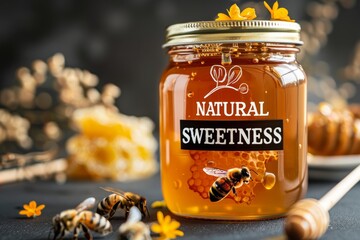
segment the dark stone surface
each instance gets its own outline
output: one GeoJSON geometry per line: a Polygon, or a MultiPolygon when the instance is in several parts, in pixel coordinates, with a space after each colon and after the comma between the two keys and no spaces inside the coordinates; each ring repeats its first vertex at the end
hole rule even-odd
{"type": "MultiPolygon", "coordinates": [[[[147,197],[149,203],[162,199],[159,174],[149,179],[125,183],[109,182],[102,182],[98,183],[88,182],[69,182],[63,185],[59,185],[52,182],[24,182],[11,184],[0,186],[0,240],[6,239],[10,240],[19,239],[47,239],[49,231],[51,227],[51,218],[57,213],[65,209],[72,208],[84,199],[90,196],[94,196],[98,200],[104,196],[104,192],[98,187],[103,186],[110,186],[123,189],[141,194],[147,197]],[[26,219],[19,215],[18,211],[22,208],[22,204],[27,203],[32,200],[36,200],[39,203],[47,204],[41,216],[34,219],[26,219]]],[[[220,239],[224,240],[229,239],[285,239],[281,237],[283,221],[283,219],[264,221],[241,222],[231,221],[212,221],[188,219],[174,216],[181,222],[181,230],[184,230],[185,236],[179,239],[220,239]]],[[[330,212],[331,222],[328,230],[322,239],[358,239],[360,232],[360,184],[357,184],[330,212]]],[[[310,182],[309,189],[307,197],[318,198],[322,196],[336,184],[333,182],[310,182]]],[[[111,222],[115,231],[125,219],[121,213],[117,213],[111,222]]],[[[95,239],[116,239],[116,232],[104,237],[95,234],[95,239]]],[[[144,220],[148,222],[156,221],[156,210],[150,209],[151,218],[144,220]]],[[[163,210],[165,214],[169,214],[168,210],[163,210]]],[[[71,235],[66,237],[71,240],[71,235]]]]}

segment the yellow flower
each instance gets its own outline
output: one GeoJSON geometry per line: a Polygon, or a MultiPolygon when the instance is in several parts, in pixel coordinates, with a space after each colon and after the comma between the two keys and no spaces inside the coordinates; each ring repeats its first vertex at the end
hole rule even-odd
{"type": "Polygon", "coordinates": [[[151,204],[151,208],[165,208],[167,206],[165,201],[163,200],[161,201],[155,201],[151,204]]]}
{"type": "Polygon", "coordinates": [[[19,211],[19,214],[22,215],[26,215],[28,217],[34,217],[34,218],[41,215],[41,210],[45,208],[45,206],[46,205],[42,204],[38,206],[37,207],[37,203],[34,201],[32,201],[28,204],[24,204],[23,206],[24,210],[19,211]]]}
{"type": "Polygon", "coordinates": [[[227,12],[228,12],[228,15],[227,15],[223,13],[219,13],[217,18],[216,21],[229,20],[251,20],[256,18],[256,13],[254,8],[247,8],[242,11],[240,11],[240,8],[236,5],[238,4],[233,4],[227,12]]]}
{"type": "Polygon", "coordinates": [[[266,8],[267,8],[271,15],[271,19],[274,20],[279,20],[292,22],[296,21],[291,19],[290,18],[288,15],[288,10],[285,8],[279,8],[279,6],[278,1],[276,1],[271,9],[269,5],[268,5],[266,1],[264,1],[264,4],[266,8]]]}
{"type": "Polygon", "coordinates": [[[163,213],[160,211],[158,211],[157,214],[158,223],[155,223],[151,225],[151,230],[155,233],[156,233],[160,234],[160,238],[157,238],[162,240],[169,239],[174,239],[178,236],[184,236],[184,233],[180,230],[177,229],[180,227],[180,223],[176,220],[172,220],[170,216],[168,215],[164,217],[163,213]]]}

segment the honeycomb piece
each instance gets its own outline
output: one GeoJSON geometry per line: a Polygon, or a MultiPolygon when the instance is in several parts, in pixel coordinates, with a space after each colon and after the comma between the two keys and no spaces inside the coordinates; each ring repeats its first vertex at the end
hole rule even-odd
{"type": "Polygon", "coordinates": [[[74,122],[78,126],[80,133],[70,138],[67,142],[67,146],[69,167],[67,173],[70,178],[77,179],[88,179],[99,180],[106,179],[123,181],[128,180],[145,178],[155,173],[157,169],[157,164],[155,154],[157,143],[152,134],[153,124],[148,118],[140,118],[123,115],[117,112],[111,111],[103,106],[96,106],[91,108],[75,110],[73,118],[74,122]]]}
{"type": "Polygon", "coordinates": [[[217,168],[225,170],[237,167],[237,168],[248,167],[251,173],[252,179],[248,184],[236,189],[236,196],[232,192],[227,196],[239,203],[245,203],[250,204],[255,196],[253,189],[258,183],[262,183],[264,180],[266,169],[266,163],[273,161],[277,161],[278,157],[277,151],[202,151],[190,151],[189,153],[194,162],[190,169],[192,176],[188,180],[188,185],[191,190],[198,193],[201,197],[205,199],[209,198],[209,191],[212,185],[216,181],[216,177],[206,174],[203,170],[204,167],[217,168]]]}
{"type": "Polygon", "coordinates": [[[358,154],[360,153],[360,119],[356,117],[360,114],[356,108],[351,108],[337,109],[327,103],[319,103],[318,111],[308,115],[308,132],[310,133],[308,136],[308,142],[309,152],[315,155],[335,155],[358,154]]]}

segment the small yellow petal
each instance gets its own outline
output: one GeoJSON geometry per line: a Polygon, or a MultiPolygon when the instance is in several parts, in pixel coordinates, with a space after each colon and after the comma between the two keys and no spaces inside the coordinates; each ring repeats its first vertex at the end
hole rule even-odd
{"type": "Polygon", "coordinates": [[[232,18],[230,19],[236,20],[233,18],[236,18],[240,16],[240,8],[236,5],[238,4],[233,4],[230,8],[229,12],[228,10],[229,16],[232,18]]]}
{"type": "Polygon", "coordinates": [[[29,204],[29,207],[33,209],[34,209],[38,206],[37,205],[35,201],[31,201],[29,204]]]}
{"type": "Polygon", "coordinates": [[[217,21],[231,20],[231,18],[225,14],[221,13],[219,13],[218,16],[219,17],[214,20],[217,21]]]}
{"type": "Polygon", "coordinates": [[[278,9],[279,5],[278,1],[276,1],[273,5],[273,11],[276,11],[278,9]]]}
{"type": "Polygon", "coordinates": [[[164,219],[164,220],[163,224],[168,226],[169,225],[171,221],[171,217],[168,215],[166,215],[164,219]]]}
{"type": "Polygon", "coordinates": [[[166,203],[163,199],[162,201],[155,201],[151,204],[151,208],[159,208],[166,207],[166,203]]]}
{"type": "Polygon", "coordinates": [[[180,223],[179,222],[174,220],[175,221],[173,221],[169,224],[169,228],[173,230],[175,230],[180,227],[180,223]]]}
{"type": "Polygon", "coordinates": [[[175,235],[180,236],[184,236],[184,232],[180,230],[175,230],[175,235]]]}
{"type": "Polygon", "coordinates": [[[164,221],[164,216],[162,212],[160,211],[158,211],[157,214],[157,218],[159,223],[162,224],[164,221]]]}
{"type": "Polygon", "coordinates": [[[25,210],[31,211],[32,209],[28,204],[24,204],[23,207],[25,210]]]}
{"type": "Polygon", "coordinates": [[[246,18],[247,20],[251,20],[255,18],[256,18],[256,13],[254,8],[247,8],[245,9],[241,12],[241,16],[246,18]]]}
{"type": "Polygon", "coordinates": [[[41,215],[41,211],[39,210],[35,210],[35,214],[33,215],[40,216],[41,215]]]}
{"type": "Polygon", "coordinates": [[[45,206],[46,205],[42,204],[40,205],[35,209],[40,211],[45,208],[45,206]]]}
{"type": "Polygon", "coordinates": [[[151,226],[151,230],[156,233],[161,233],[162,231],[162,229],[160,225],[155,223],[156,224],[152,224],[151,226]]]}
{"type": "Polygon", "coordinates": [[[273,12],[271,7],[270,7],[266,1],[264,1],[264,5],[271,14],[273,12]]]}
{"type": "Polygon", "coordinates": [[[175,239],[176,238],[176,234],[173,232],[168,232],[166,233],[167,239],[175,239]]]}
{"type": "Polygon", "coordinates": [[[247,18],[240,15],[236,16],[232,16],[232,20],[246,20],[247,18]]]}
{"type": "Polygon", "coordinates": [[[19,211],[19,214],[22,215],[27,215],[28,213],[28,211],[26,210],[23,210],[19,211]]]}
{"type": "Polygon", "coordinates": [[[174,230],[176,231],[169,232],[167,235],[168,239],[174,239],[178,236],[184,236],[184,233],[183,232],[179,230],[174,230]]]}
{"type": "Polygon", "coordinates": [[[33,217],[35,215],[33,213],[29,212],[27,213],[27,217],[33,217]]]}

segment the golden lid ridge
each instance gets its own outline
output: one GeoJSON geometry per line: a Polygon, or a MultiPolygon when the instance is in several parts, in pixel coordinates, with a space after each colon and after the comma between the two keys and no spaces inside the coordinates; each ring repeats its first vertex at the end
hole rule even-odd
{"type": "Polygon", "coordinates": [[[301,45],[304,43],[300,40],[300,32],[301,28],[298,23],[282,21],[266,20],[244,20],[242,21],[204,21],[175,24],[168,27],[166,33],[166,41],[163,47],[168,47],[180,45],[215,43],[243,43],[250,42],[277,43],[301,45]]]}

